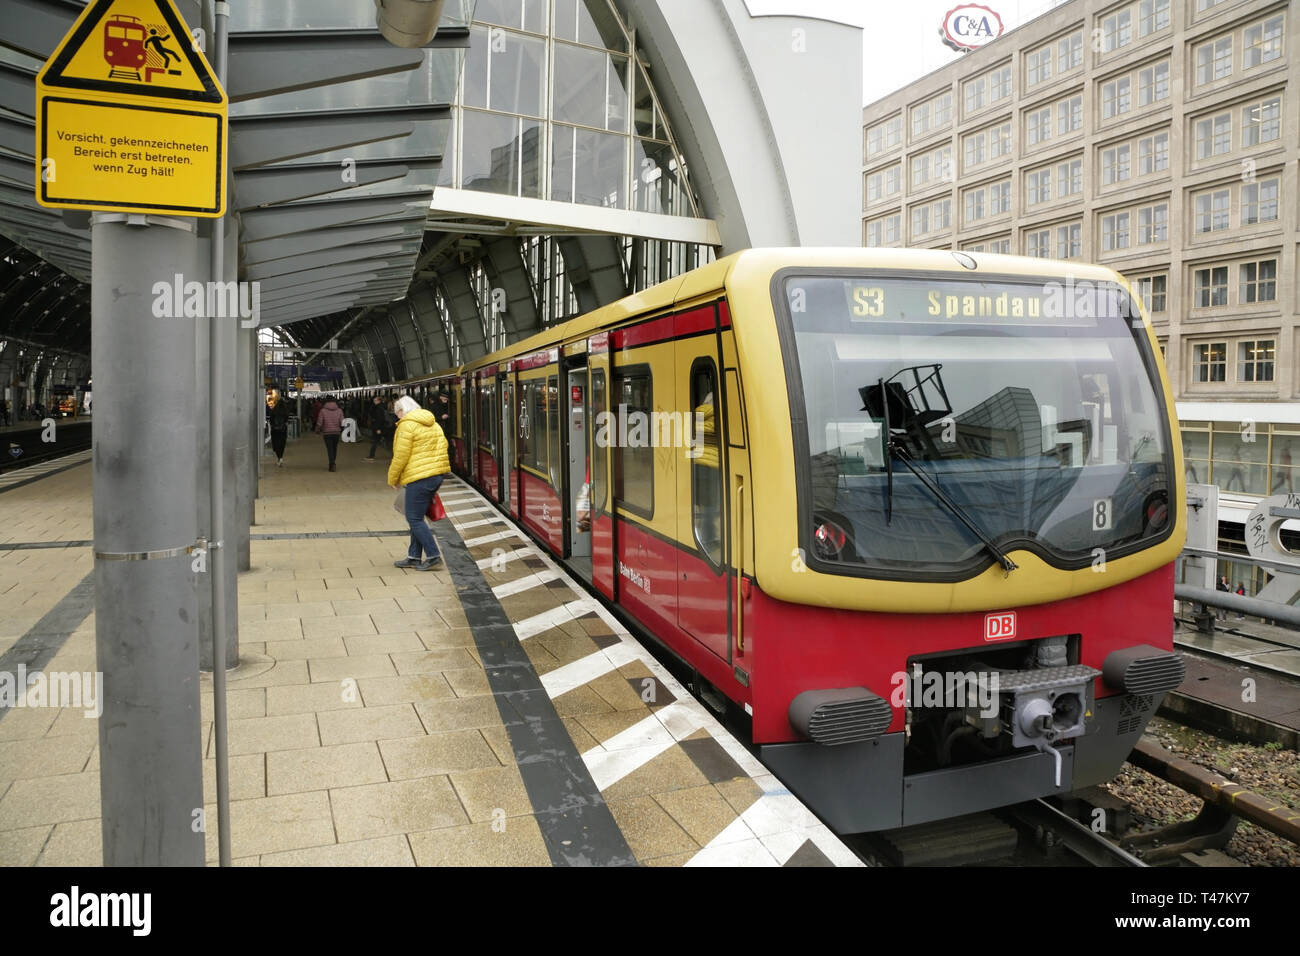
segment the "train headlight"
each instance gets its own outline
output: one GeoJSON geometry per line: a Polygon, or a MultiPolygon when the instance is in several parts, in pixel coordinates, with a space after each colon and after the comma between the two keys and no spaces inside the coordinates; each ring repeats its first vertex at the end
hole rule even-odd
{"type": "Polygon", "coordinates": [[[815,742],[826,746],[861,742],[884,733],[891,723],[892,712],[888,701],[862,687],[806,691],[796,696],[790,705],[788,713],[791,725],[798,731],[815,742]]]}
{"type": "Polygon", "coordinates": [[[1167,692],[1181,685],[1185,677],[1185,664],[1181,655],[1143,644],[1111,652],[1103,662],[1103,680],[1108,687],[1125,693],[1146,695],[1167,692]]]}

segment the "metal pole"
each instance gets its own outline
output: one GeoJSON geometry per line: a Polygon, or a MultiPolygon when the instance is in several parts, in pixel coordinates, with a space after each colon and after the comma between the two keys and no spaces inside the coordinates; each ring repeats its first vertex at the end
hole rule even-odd
{"type": "MultiPolygon", "coordinates": [[[[231,865],[226,679],[227,657],[227,526],[224,512],[225,490],[225,441],[223,417],[227,381],[224,328],[238,318],[218,318],[215,310],[210,310],[209,329],[209,385],[208,424],[211,446],[209,459],[210,513],[213,540],[209,555],[213,614],[213,702],[215,766],[219,864],[224,867],[231,865]]],[[[224,0],[215,2],[214,32],[211,62],[218,82],[224,86],[226,80],[228,5],[224,0]]],[[[225,217],[214,220],[211,242],[211,278],[215,284],[225,280],[225,217]]]]}
{"type": "Polygon", "coordinates": [[[1252,616],[1273,620],[1300,628],[1300,607],[1288,605],[1211,589],[1182,584],[1175,584],[1175,599],[1233,610],[1252,616]]]}
{"type": "Polygon", "coordinates": [[[107,866],[204,865],[202,756],[196,587],[190,551],[197,539],[196,438],[192,363],[195,355],[196,325],[174,309],[183,294],[174,283],[203,273],[193,219],[97,213],[92,217],[92,360],[101,378],[95,397],[96,418],[93,455],[94,583],[97,662],[104,679],[99,731],[103,862],[107,866]]]}

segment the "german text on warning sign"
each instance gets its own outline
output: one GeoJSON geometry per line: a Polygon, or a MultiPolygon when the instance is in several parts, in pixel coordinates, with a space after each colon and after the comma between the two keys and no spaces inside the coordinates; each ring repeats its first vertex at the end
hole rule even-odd
{"type": "Polygon", "coordinates": [[[104,201],[147,209],[214,209],[220,204],[221,146],[221,118],[216,116],[182,110],[169,111],[145,110],[65,99],[50,99],[46,104],[44,131],[45,158],[40,183],[46,201],[83,203],[91,207],[104,201]]]}

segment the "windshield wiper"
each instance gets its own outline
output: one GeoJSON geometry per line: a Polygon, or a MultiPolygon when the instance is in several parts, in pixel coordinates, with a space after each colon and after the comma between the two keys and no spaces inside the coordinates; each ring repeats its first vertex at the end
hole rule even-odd
{"type": "MultiPolygon", "coordinates": [[[[899,444],[889,439],[886,448],[886,460],[890,460],[896,454],[902,462],[932,493],[936,498],[974,534],[995,557],[1006,574],[1018,568],[1017,564],[993,542],[992,538],[970,517],[962,507],[952,500],[932,478],[914,465],[908,452],[899,444]]],[[[890,484],[888,493],[892,498],[892,469],[890,469],[890,484]]]]}
{"type": "MultiPolygon", "coordinates": [[[[875,387],[865,386],[858,391],[864,402],[864,411],[873,412],[871,397],[872,391],[878,396],[883,440],[883,455],[887,481],[886,512],[887,524],[892,524],[893,469],[892,462],[895,455],[931,492],[936,498],[974,534],[995,557],[1006,574],[1019,567],[993,541],[991,537],[966,513],[964,509],[950,498],[937,483],[914,464],[910,453],[891,433],[889,384],[905,372],[912,371],[918,385],[915,391],[921,391],[922,381],[917,373],[922,367],[914,367],[897,373],[888,380],[881,378],[875,387]]],[[[894,400],[898,403],[906,421],[899,428],[906,431],[909,412],[915,422],[922,422],[922,418],[915,413],[909,392],[895,384],[894,400]]],[[[921,401],[927,405],[925,418],[935,418],[934,412],[922,395],[921,401]]],[[[941,382],[936,382],[939,393],[947,406],[946,395],[941,382]]],[[[931,378],[937,379],[940,366],[934,364],[931,378]]],[[[950,414],[951,407],[944,407],[940,414],[950,414]]]]}

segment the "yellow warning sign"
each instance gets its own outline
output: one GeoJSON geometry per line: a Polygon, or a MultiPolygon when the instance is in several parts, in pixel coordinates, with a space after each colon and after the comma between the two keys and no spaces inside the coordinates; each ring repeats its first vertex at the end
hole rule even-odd
{"type": "Polygon", "coordinates": [[[37,202],[47,207],[129,212],[161,212],[213,218],[224,214],[228,99],[171,0],[92,0],[37,77],[37,202]]]}

